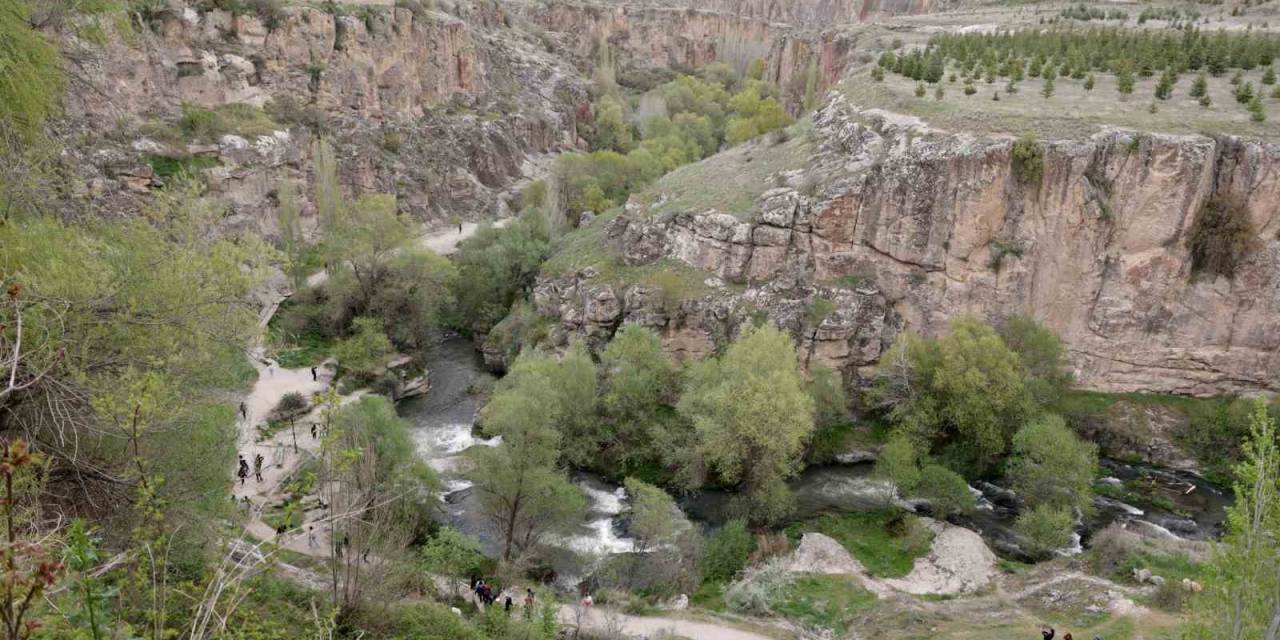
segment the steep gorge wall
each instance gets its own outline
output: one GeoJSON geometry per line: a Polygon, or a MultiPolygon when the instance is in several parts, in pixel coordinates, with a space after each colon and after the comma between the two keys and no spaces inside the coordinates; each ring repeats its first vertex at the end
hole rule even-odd
{"type": "Polygon", "coordinates": [[[938,132],[899,116],[862,112],[837,97],[815,118],[821,147],[804,174],[784,178],[789,185],[767,191],[748,221],[710,210],[652,217],[639,205],[609,224],[608,235],[620,262],[637,266],[665,258],[681,261],[727,283],[746,283],[746,288],[724,285],[668,314],[646,300],[659,298],[639,285],[605,284],[590,273],[545,279],[538,285],[537,309],[558,324],[553,340],[584,333],[600,344],[620,322],[639,321],[662,331],[672,352],[701,355],[724,343],[742,323],[763,314],[791,331],[807,358],[838,369],[856,383],[902,330],[937,336],[957,315],[972,314],[994,322],[1015,313],[1032,313],[1063,337],[1082,385],[1100,390],[1198,394],[1280,392],[1280,146],[1226,137],[1147,135],[1116,131],[1043,145],[1044,175],[1039,185],[1023,185],[1011,169],[1012,138],[981,139],[938,132]],[[1255,235],[1254,246],[1234,278],[1193,275],[1186,239],[1196,212],[1213,197],[1242,198],[1255,235]],[[835,303],[835,310],[815,326],[804,311],[819,296],[835,303]]]}
{"type": "Polygon", "coordinates": [[[573,110],[585,97],[585,83],[571,66],[545,51],[533,35],[511,28],[500,8],[454,7],[455,14],[373,6],[357,15],[334,15],[308,5],[287,5],[278,18],[269,20],[217,10],[201,11],[175,2],[148,26],[94,45],[64,33],[64,48],[82,87],[68,93],[66,121],[88,133],[89,149],[81,145],[83,190],[112,212],[137,208],[159,183],[145,162],[149,155],[204,155],[219,165],[203,173],[213,189],[241,216],[269,231],[274,189],[283,178],[308,181],[313,124],[283,123],[274,136],[229,136],[209,144],[178,144],[149,135],[157,122],[177,120],[183,105],[213,108],[234,104],[292,103],[294,113],[323,121],[323,133],[334,141],[342,182],[352,195],[372,191],[396,193],[403,208],[421,218],[439,220],[451,214],[487,218],[502,213],[504,188],[527,173],[527,160],[577,145],[573,110]]]}

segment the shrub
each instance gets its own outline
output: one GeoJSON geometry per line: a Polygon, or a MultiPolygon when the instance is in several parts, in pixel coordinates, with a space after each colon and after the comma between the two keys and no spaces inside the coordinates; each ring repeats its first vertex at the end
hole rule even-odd
{"type": "Polygon", "coordinates": [[[1022,136],[1014,142],[1012,149],[1012,160],[1013,172],[1020,183],[1027,185],[1039,185],[1043,175],[1043,158],[1038,140],[1033,135],[1028,133],[1022,136]]]}
{"type": "Polygon", "coordinates": [[[1243,199],[1235,196],[1218,195],[1209,199],[1196,215],[1188,236],[1187,244],[1192,260],[1191,266],[1193,274],[1202,273],[1233,277],[1239,265],[1252,248],[1254,234],[1243,199]]]}
{"type": "Polygon", "coordinates": [[[1029,553],[1046,557],[1056,550],[1064,548],[1071,543],[1074,524],[1074,516],[1068,509],[1043,504],[1018,516],[1013,529],[1027,544],[1029,553]]]}
{"type": "Polygon", "coordinates": [[[972,511],[975,505],[975,499],[964,479],[954,472],[938,464],[929,464],[921,470],[916,492],[919,496],[929,501],[934,514],[941,517],[972,511]]]}
{"type": "Polygon", "coordinates": [[[782,591],[793,582],[794,576],[788,569],[786,559],[776,558],[749,571],[739,580],[730,585],[725,592],[725,601],[729,608],[736,612],[749,615],[766,616],[772,613],[774,603],[779,597],[782,591]]]}
{"type": "Polygon", "coordinates": [[[307,408],[308,404],[307,400],[301,393],[295,392],[291,392],[284,395],[275,407],[274,412],[276,415],[285,416],[297,413],[307,408]]]}
{"type": "Polygon", "coordinates": [[[1008,474],[1016,491],[1026,499],[1028,505],[1035,507],[1046,505],[1067,509],[1075,509],[1088,513],[1092,507],[1092,494],[1090,488],[1097,471],[1097,448],[1095,444],[1080,440],[1065,424],[1062,418],[1056,415],[1047,414],[1034,419],[1017,432],[1013,441],[1013,456],[1009,465],[1008,474]]]}
{"type": "Polygon", "coordinates": [[[728,581],[738,574],[745,566],[755,547],[755,539],[747,529],[745,522],[741,520],[731,520],[707,539],[706,550],[700,563],[700,571],[705,581],[728,581]]]}

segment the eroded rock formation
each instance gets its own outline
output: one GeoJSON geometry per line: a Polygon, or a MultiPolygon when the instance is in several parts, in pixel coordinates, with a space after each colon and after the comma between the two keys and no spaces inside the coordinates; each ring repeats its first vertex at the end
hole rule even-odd
{"type": "Polygon", "coordinates": [[[1081,384],[1096,389],[1206,395],[1280,391],[1280,146],[1228,137],[1177,136],[1108,131],[1083,139],[1042,143],[1043,178],[1026,184],[1012,168],[1013,137],[978,137],[930,130],[914,119],[858,109],[837,95],[815,118],[819,150],[801,175],[779,176],[790,184],[764,192],[754,213],[742,219],[712,210],[652,216],[645,207],[633,205],[605,231],[617,261],[634,266],[672,258],[728,283],[670,313],[654,307],[642,285],[605,284],[588,272],[541,280],[535,298],[539,311],[558,321],[560,340],[576,332],[599,344],[621,322],[640,322],[658,328],[673,353],[703,355],[732,336],[737,327],[761,314],[791,331],[808,363],[834,367],[856,382],[902,329],[937,336],[955,316],[970,314],[995,322],[1014,313],[1032,313],[1064,338],[1081,384]],[[1232,196],[1245,203],[1255,237],[1253,247],[1233,278],[1192,273],[1187,237],[1195,215],[1207,201],[1232,196]],[[815,318],[815,306],[831,307],[829,313],[815,318]]]}

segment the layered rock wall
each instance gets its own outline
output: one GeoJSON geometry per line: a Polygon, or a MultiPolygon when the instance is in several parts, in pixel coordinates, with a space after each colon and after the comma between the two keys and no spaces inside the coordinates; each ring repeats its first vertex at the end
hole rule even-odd
{"type": "MultiPolygon", "coordinates": [[[[673,258],[727,282],[746,284],[745,293],[722,291],[706,300],[733,300],[740,312],[668,318],[660,330],[686,344],[696,335],[706,344],[721,344],[734,324],[760,311],[791,330],[803,350],[856,381],[902,330],[937,336],[956,317],[970,313],[995,323],[1017,312],[1033,314],[1064,338],[1081,384],[1096,389],[1206,395],[1280,390],[1280,146],[1228,137],[1150,135],[1111,130],[1085,139],[1042,143],[1043,178],[1026,184],[1012,168],[1012,138],[978,138],[933,131],[910,119],[858,110],[838,96],[815,117],[822,148],[804,174],[791,182],[818,182],[808,196],[789,186],[766,191],[754,216],[743,220],[711,210],[653,217],[636,205],[609,227],[618,260],[633,266],[673,258]],[[1254,236],[1251,250],[1233,278],[1192,273],[1187,237],[1196,213],[1214,197],[1245,201],[1254,236]],[[834,303],[835,312],[816,320],[798,310],[819,297],[834,303]]],[[[577,307],[572,297],[550,295],[557,285],[544,281],[539,309],[561,321],[565,332],[579,331],[565,310],[577,307]]],[[[612,323],[650,316],[624,305],[612,323]]],[[[573,287],[591,289],[591,278],[576,273],[573,287]]],[[[690,301],[684,306],[696,310],[707,301],[690,301]]],[[[614,295],[627,300],[633,288],[614,295]]]]}

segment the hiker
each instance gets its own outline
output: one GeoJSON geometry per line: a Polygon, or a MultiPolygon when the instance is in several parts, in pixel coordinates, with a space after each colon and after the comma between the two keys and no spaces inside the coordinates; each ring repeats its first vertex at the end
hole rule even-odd
{"type": "Polygon", "coordinates": [[[239,456],[239,465],[237,475],[240,480],[242,487],[247,477],[249,469],[248,464],[242,455],[239,456]]]}
{"type": "Polygon", "coordinates": [[[317,423],[311,423],[310,430],[311,436],[313,440],[317,439],[317,423]]]}
{"type": "Polygon", "coordinates": [[[1041,632],[1043,640],[1053,640],[1056,634],[1055,630],[1051,627],[1047,626],[1041,626],[1041,632]]]}
{"type": "Polygon", "coordinates": [[[593,596],[589,593],[583,598],[582,603],[583,607],[590,610],[594,603],[593,596]]]}
{"type": "Polygon", "coordinates": [[[513,601],[510,595],[507,595],[504,600],[504,611],[509,615],[511,611],[513,605],[513,601]]]}
{"type": "Polygon", "coordinates": [[[263,478],[261,474],[262,467],[264,460],[263,456],[260,454],[256,454],[254,460],[254,474],[257,482],[262,482],[263,478]]]}
{"type": "Polygon", "coordinates": [[[308,541],[307,543],[309,548],[313,548],[316,542],[314,529],[314,525],[308,525],[308,541]]]}
{"type": "Polygon", "coordinates": [[[242,419],[247,420],[247,406],[245,402],[241,401],[239,405],[240,412],[242,416],[242,419]]]}
{"type": "Polygon", "coordinates": [[[524,602],[526,609],[531,610],[535,603],[535,596],[534,592],[531,588],[527,588],[526,592],[525,602],[524,602]]]}
{"type": "Polygon", "coordinates": [[[310,369],[311,374],[314,382],[318,381],[317,370],[318,369],[314,366],[313,365],[310,369]]]}
{"type": "Polygon", "coordinates": [[[1063,640],[1073,640],[1072,635],[1071,633],[1067,633],[1063,636],[1063,640]]]}

